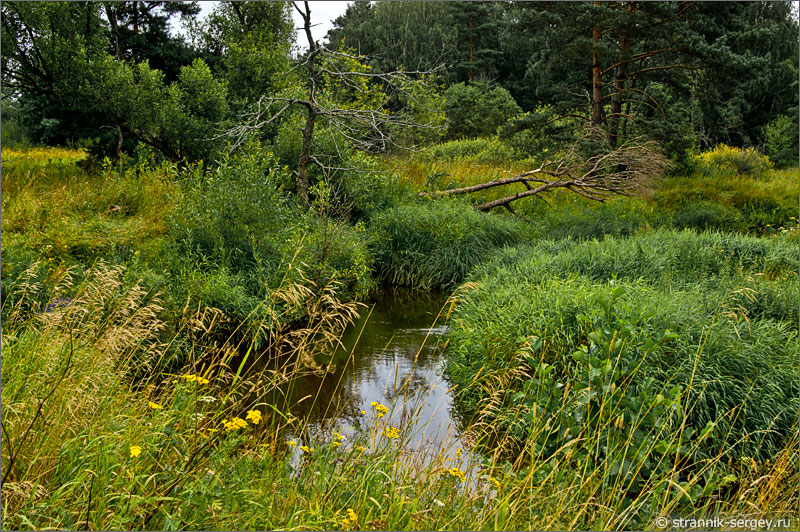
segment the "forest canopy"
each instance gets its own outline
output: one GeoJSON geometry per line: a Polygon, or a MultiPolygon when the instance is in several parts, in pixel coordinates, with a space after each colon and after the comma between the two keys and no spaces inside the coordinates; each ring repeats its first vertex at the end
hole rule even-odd
{"type": "MultiPolygon", "coordinates": [[[[517,138],[570,122],[572,128],[588,126],[601,131],[611,147],[632,136],[658,140],[673,158],[691,149],[704,149],[720,143],[778,151],[783,130],[797,142],[798,17],[790,2],[626,2],[353,2],[335,22],[322,48],[360,56],[371,72],[430,72],[438,82],[428,89],[439,94],[448,122],[444,134],[450,138],[467,138],[500,132],[517,138]]],[[[2,6],[2,54],[4,141],[89,146],[97,155],[132,154],[138,143],[151,147],[172,161],[206,159],[218,152],[219,132],[242,121],[262,97],[308,90],[296,66],[306,53],[295,41],[306,41],[293,27],[290,2],[221,2],[201,21],[197,2],[4,2],[2,6]]],[[[282,129],[278,120],[260,134],[262,139],[271,140],[282,129]]],[[[380,105],[393,112],[404,104],[391,97],[380,105]]]]}

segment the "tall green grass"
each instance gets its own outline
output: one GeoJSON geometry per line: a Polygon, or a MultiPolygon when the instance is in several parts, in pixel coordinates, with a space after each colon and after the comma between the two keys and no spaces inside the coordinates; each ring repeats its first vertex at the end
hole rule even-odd
{"type": "MultiPolygon", "coordinates": [[[[483,459],[456,465],[457,450],[434,446],[418,452],[407,447],[416,420],[408,419],[391,431],[376,408],[365,415],[348,441],[327,431],[311,434],[288,412],[249,400],[309,369],[296,349],[304,344],[310,353],[320,335],[333,339],[342,331],[328,325],[284,336],[275,329],[276,348],[292,354],[277,370],[245,375],[229,356],[231,345],[206,346],[184,369],[131,380],[125,366],[137,360],[136,351],[164,351],[158,340],[158,300],[137,289],[123,289],[120,268],[97,267],[77,288],[71,301],[55,300],[42,311],[29,312],[23,304],[5,310],[4,333],[3,501],[2,526],[8,529],[147,529],[170,530],[223,529],[332,529],[355,530],[439,529],[572,529],[653,528],[656,517],[690,509],[700,512],[790,512],[797,501],[796,438],[770,462],[754,464],[722,490],[702,492],[700,479],[680,480],[681,465],[668,464],[635,492],[614,479],[613,464],[582,462],[576,446],[566,446],[544,458],[536,446],[527,446],[509,462],[490,449],[483,459]]],[[[187,316],[199,347],[217,318],[212,312],[187,316]]],[[[302,305],[307,301],[303,288],[288,284],[280,297],[302,305]]],[[[16,287],[21,294],[37,290],[36,283],[16,287]]],[[[618,452],[633,448],[623,442],[618,452]]]]}
{"type": "Polygon", "coordinates": [[[462,280],[472,268],[486,258],[491,250],[527,240],[531,237],[528,227],[519,220],[478,212],[461,203],[449,201],[428,201],[420,203],[402,205],[379,213],[372,219],[369,227],[373,235],[372,247],[376,274],[379,281],[389,284],[426,288],[448,287],[462,280]]]}
{"type": "Polygon", "coordinates": [[[797,352],[798,264],[796,244],[776,239],[769,240],[729,234],[658,231],[629,238],[587,242],[553,241],[503,251],[468,278],[475,289],[466,293],[454,316],[450,337],[448,373],[462,389],[461,403],[468,418],[494,400],[493,413],[501,427],[504,407],[513,410],[509,395],[532,377],[527,373],[512,376],[506,384],[506,395],[493,396],[485,391],[492,374],[511,374],[520,368],[515,354],[534,337],[539,347],[535,357],[554,367],[555,378],[565,386],[572,381],[576,365],[572,355],[590,337],[592,317],[602,310],[596,296],[608,293],[610,282],[625,289],[625,296],[619,299],[617,313],[627,321],[633,338],[640,343],[664,330],[675,334],[643,362],[636,379],[654,378],[665,390],[676,383],[684,389],[688,424],[698,430],[710,421],[718,424],[724,437],[708,439],[702,446],[702,455],[713,456],[725,450],[732,459],[746,455],[769,459],[797,429],[797,352]]]}

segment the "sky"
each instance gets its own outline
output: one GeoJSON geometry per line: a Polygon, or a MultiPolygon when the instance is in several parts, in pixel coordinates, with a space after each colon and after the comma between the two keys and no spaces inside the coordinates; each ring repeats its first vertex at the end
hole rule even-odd
{"type": "MultiPolygon", "coordinates": [[[[310,1],[309,6],[311,10],[312,28],[312,34],[315,40],[322,42],[326,34],[332,27],[332,20],[345,13],[348,1],[310,1]]],[[[203,18],[211,11],[217,2],[215,1],[200,1],[201,12],[199,16],[203,18]]],[[[296,10],[292,9],[293,18],[298,28],[302,26],[302,19],[296,10]]],[[[299,46],[303,49],[307,48],[307,43],[304,35],[299,35],[297,41],[299,46]]]]}

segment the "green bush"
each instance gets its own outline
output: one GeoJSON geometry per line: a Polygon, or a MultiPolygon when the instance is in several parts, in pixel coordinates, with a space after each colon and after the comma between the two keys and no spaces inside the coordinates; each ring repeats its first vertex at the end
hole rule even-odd
{"type": "Polygon", "coordinates": [[[253,146],[247,155],[226,156],[215,169],[206,171],[203,167],[194,167],[185,177],[186,195],[174,222],[177,240],[185,242],[204,254],[210,255],[234,268],[249,268],[260,260],[273,260],[292,227],[298,223],[299,217],[284,189],[290,179],[288,169],[279,166],[270,152],[261,150],[259,146],[253,146]]]}
{"type": "Polygon", "coordinates": [[[379,213],[370,221],[370,230],[375,239],[372,245],[377,277],[383,283],[424,288],[446,287],[458,282],[493,249],[528,239],[526,224],[515,219],[479,212],[464,204],[446,200],[431,200],[424,203],[402,205],[379,213]]]}
{"type": "Polygon", "coordinates": [[[769,159],[753,148],[747,148],[743,149],[720,144],[712,150],[703,153],[697,157],[698,161],[710,171],[722,175],[729,174],[755,177],[759,177],[773,167],[769,159]]]}
{"type": "Polygon", "coordinates": [[[798,164],[799,141],[798,124],[796,114],[794,119],[782,114],[776,118],[767,125],[764,129],[764,134],[763,145],[765,154],[779,167],[789,167],[798,164]]]}
{"type": "Polygon", "coordinates": [[[796,425],[798,365],[797,360],[798,257],[795,243],[720,233],[696,233],[661,230],[628,238],[586,242],[546,241],[530,247],[507,248],[479,267],[467,280],[478,282],[478,288],[465,294],[451,321],[447,371],[453,383],[465,388],[458,400],[467,418],[484,409],[487,401],[501,401],[488,422],[497,422],[499,429],[524,442],[527,426],[519,420],[513,398],[531,374],[520,375],[519,350],[532,342],[542,342],[533,358],[556,368],[553,378],[562,385],[576,386],[580,363],[571,355],[590,339],[596,318],[607,311],[597,298],[622,287],[625,293],[615,304],[615,313],[629,325],[624,334],[637,346],[669,329],[675,335],[645,359],[631,383],[639,387],[649,377],[665,386],[680,385],[688,426],[699,431],[711,422],[717,426],[714,437],[703,443],[702,456],[709,457],[728,449],[731,457],[746,456],[768,457],[780,449],[796,425]],[[503,381],[503,391],[487,392],[488,381],[474,378],[480,374],[503,381]]]}
{"type": "Polygon", "coordinates": [[[478,137],[494,135],[499,127],[521,112],[520,108],[506,89],[498,86],[493,88],[483,82],[474,82],[469,84],[461,83],[451,85],[444,93],[445,102],[443,106],[447,120],[447,136],[454,139],[461,138],[478,137]]]}
{"type": "Polygon", "coordinates": [[[347,168],[333,173],[328,178],[323,189],[320,185],[311,194],[325,205],[319,205],[324,212],[343,219],[362,220],[367,219],[374,213],[397,205],[406,194],[407,185],[392,172],[381,168],[380,163],[367,154],[357,152],[343,165],[347,168]]]}
{"type": "Polygon", "coordinates": [[[520,212],[534,221],[538,233],[550,239],[571,238],[581,240],[603,237],[607,235],[618,236],[627,236],[663,225],[665,221],[662,213],[644,200],[631,198],[621,198],[602,203],[581,198],[570,192],[566,192],[563,196],[547,204],[540,201],[531,201],[525,206],[520,206],[520,212]]]}

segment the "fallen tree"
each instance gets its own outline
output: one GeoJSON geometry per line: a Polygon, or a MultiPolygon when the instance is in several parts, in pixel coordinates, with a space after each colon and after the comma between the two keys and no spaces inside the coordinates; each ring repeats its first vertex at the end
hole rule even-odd
{"type": "Polygon", "coordinates": [[[511,202],[528,197],[537,197],[546,192],[560,188],[564,188],[584,197],[601,202],[614,195],[631,195],[646,188],[653,179],[659,177],[671,164],[663,155],[657,143],[652,142],[630,143],[613,150],[593,156],[581,161],[574,152],[556,161],[546,161],[537,168],[506,178],[497,178],[490,181],[469,186],[433,192],[419,192],[420,197],[468,194],[492,188],[521,183],[525,186],[525,190],[477,205],[476,210],[487,211],[501,206],[512,212],[511,202]]]}

